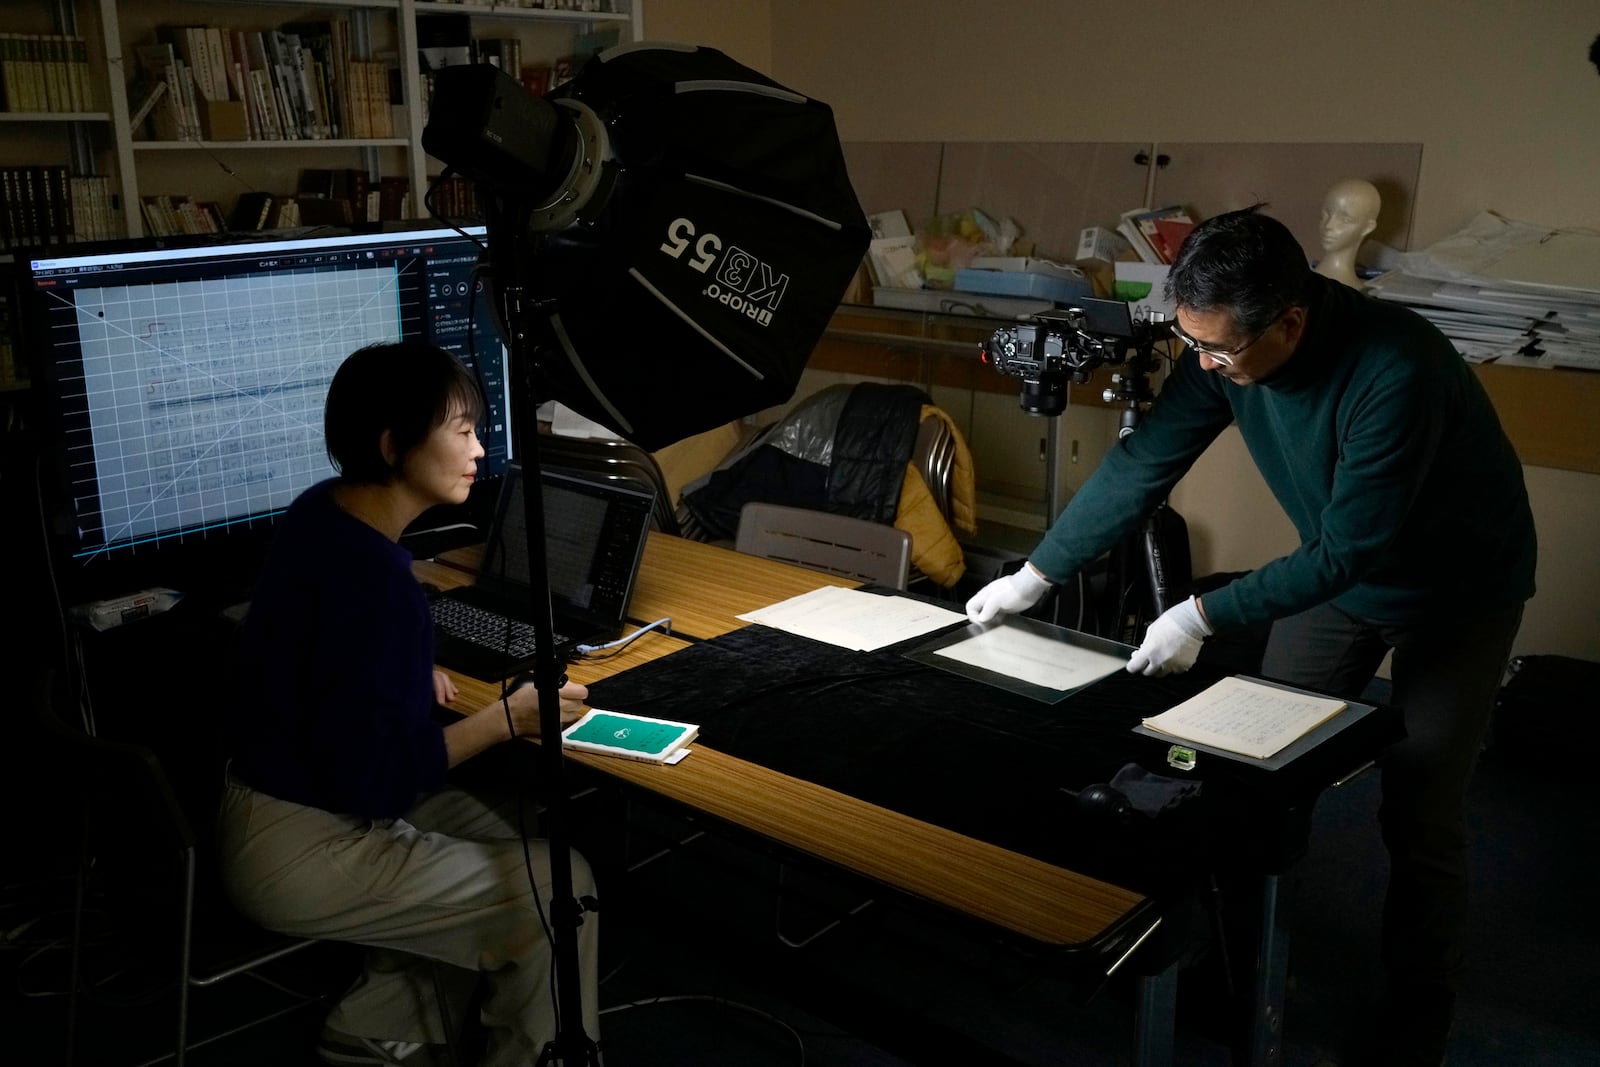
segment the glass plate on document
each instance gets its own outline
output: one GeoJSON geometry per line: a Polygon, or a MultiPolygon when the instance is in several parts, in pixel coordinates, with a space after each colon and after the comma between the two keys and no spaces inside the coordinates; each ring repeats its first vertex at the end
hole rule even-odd
{"type": "Polygon", "coordinates": [[[906,653],[907,658],[1047,703],[1056,703],[1124,667],[1135,647],[1013,615],[1002,622],[980,626],[971,624],[943,635],[906,653]]]}

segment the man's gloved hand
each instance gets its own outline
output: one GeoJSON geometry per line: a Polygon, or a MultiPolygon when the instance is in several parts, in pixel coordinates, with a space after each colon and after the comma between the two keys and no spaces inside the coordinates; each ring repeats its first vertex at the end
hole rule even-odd
{"type": "Polygon", "coordinates": [[[1036,604],[1050,590],[1052,583],[1025,561],[1019,571],[994,580],[978,591],[966,604],[967,617],[974,623],[983,624],[1007,615],[1024,611],[1036,604]]]}
{"type": "Polygon", "coordinates": [[[1143,643],[1130,658],[1126,669],[1131,673],[1155,676],[1186,671],[1195,664],[1203,641],[1214,632],[1202,615],[1197,598],[1191,597],[1169,609],[1148,626],[1143,643]]]}

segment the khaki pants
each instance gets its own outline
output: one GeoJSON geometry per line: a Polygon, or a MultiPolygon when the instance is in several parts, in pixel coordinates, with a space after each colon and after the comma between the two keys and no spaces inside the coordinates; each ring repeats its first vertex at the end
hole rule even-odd
{"type": "MultiPolygon", "coordinates": [[[[551,979],[552,950],[539,909],[550,914],[549,844],[531,839],[527,847],[539,897],[531,892],[513,806],[494,806],[465,791],[451,788],[422,800],[405,818],[377,821],[335,814],[271,797],[229,779],[218,821],[223,879],[237,909],[261,925],[289,935],[347,941],[372,947],[362,978],[327,1017],[330,1029],[371,1039],[437,1043],[444,1041],[436,1003],[433,960],[449,965],[440,976],[455,1020],[481,971],[489,988],[481,1016],[490,1036],[485,1067],[533,1064],[557,1031],[551,979]]],[[[578,932],[585,1032],[598,1041],[597,917],[587,912],[578,932]]],[[[580,898],[595,893],[591,872],[581,856],[572,853],[573,891],[580,898]]]]}

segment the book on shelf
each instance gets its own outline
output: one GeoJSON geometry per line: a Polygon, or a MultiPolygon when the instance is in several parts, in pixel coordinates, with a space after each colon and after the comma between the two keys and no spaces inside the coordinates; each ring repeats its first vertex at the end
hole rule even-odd
{"type": "Polygon", "coordinates": [[[273,197],[272,208],[265,229],[291,229],[301,225],[298,200],[292,197],[273,197]]]}
{"type": "Polygon", "coordinates": [[[375,219],[369,212],[368,221],[390,221],[409,217],[412,213],[409,204],[410,198],[409,179],[404,176],[384,176],[379,180],[378,197],[378,213],[375,219]]]}
{"type": "Polygon", "coordinates": [[[57,34],[0,33],[0,111],[21,112],[73,113],[92,111],[96,98],[93,88],[93,75],[89,68],[87,42],[80,36],[57,34]]]}
{"type": "Polygon", "coordinates": [[[444,13],[440,14],[419,14],[415,19],[415,31],[420,63],[423,71],[430,72],[449,67],[473,63],[470,15],[464,14],[444,13]]]}
{"type": "Polygon", "coordinates": [[[544,64],[535,64],[522,67],[519,76],[524,89],[532,95],[538,97],[543,97],[550,87],[552,72],[551,66],[544,64]]]}
{"type": "Polygon", "coordinates": [[[129,121],[131,129],[138,130],[144,123],[168,89],[168,83],[164,80],[138,82],[129,95],[131,108],[129,121]]]}
{"type": "Polygon", "coordinates": [[[13,33],[0,34],[0,91],[3,95],[4,110],[11,112],[30,112],[40,110],[35,99],[33,67],[36,61],[25,35],[13,33]]]}
{"type": "MultiPolygon", "coordinates": [[[[179,61],[171,44],[167,42],[135,45],[133,50],[139,72],[134,83],[135,89],[129,93],[130,104],[137,98],[136,111],[141,108],[150,92],[140,87],[159,83],[165,86],[147,113],[153,138],[164,140],[186,140],[189,135],[178,71],[179,61]]],[[[139,130],[134,123],[135,134],[139,130]]]]}
{"type": "Polygon", "coordinates": [[[29,380],[25,361],[18,358],[15,341],[16,331],[10,299],[4,289],[0,289],[0,386],[24,384],[29,380]]]}
{"type": "Polygon", "coordinates": [[[202,26],[187,26],[161,25],[155,28],[157,41],[169,46],[175,59],[182,61],[193,74],[195,96],[210,99],[218,99],[213,83],[212,60],[206,40],[206,28],[202,26]]]}
{"type": "Polygon", "coordinates": [[[79,239],[73,201],[73,188],[67,167],[60,165],[23,165],[0,167],[0,242],[6,247],[56,244],[79,239]]]}
{"type": "Polygon", "coordinates": [[[235,232],[259,231],[265,229],[273,209],[274,197],[269,193],[258,191],[249,191],[240,194],[228,219],[228,230],[235,232]]]}

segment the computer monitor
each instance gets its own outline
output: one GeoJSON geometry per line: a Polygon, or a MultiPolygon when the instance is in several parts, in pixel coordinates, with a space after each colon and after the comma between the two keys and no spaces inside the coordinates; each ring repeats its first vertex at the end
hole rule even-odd
{"type": "Polygon", "coordinates": [[[322,421],[325,394],[335,370],[351,350],[376,342],[421,338],[455,352],[479,373],[487,398],[482,471],[487,514],[512,448],[505,356],[486,297],[487,284],[476,276],[483,227],[273,237],[142,240],[38,252],[18,259],[22,321],[49,427],[41,439],[59,496],[51,510],[61,571],[75,603],[156,585],[233,582],[248,588],[277,518],[303,489],[334,474],[325,452],[322,421]]]}

